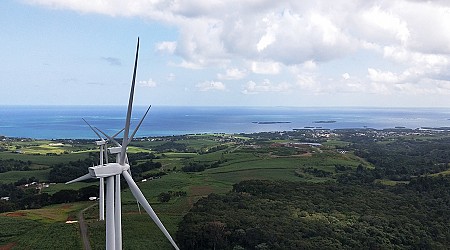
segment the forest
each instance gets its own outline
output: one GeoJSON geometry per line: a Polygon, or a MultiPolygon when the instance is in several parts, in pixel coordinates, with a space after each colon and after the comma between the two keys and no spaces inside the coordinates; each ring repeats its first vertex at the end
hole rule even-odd
{"type": "Polygon", "coordinates": [[[421,177],[408,184],[389,187],[378,185],[355,185],[335,183],[326,183],[320,184],[292,182],[278,182],[257,180],[245,181],[235,185],[230,193],[222,195],[212,194],[198,201],[182,221],[177,232],[177,239],[183,249],[443,249],[450,244],[449,230],[450,177],[421,177]]]}
{"type": "MultiPolygon", "coordinates": [[[[313,167],[302,168],[300,172],[312,174],[316,177],[327,177],[334,176],[336,180],[321,183],[256,180],[244,181],[234,185],[232,191],[223,195],[212,194],[198,201],[194,206],[183,218],[177,232],[177,239],[183,249],[444,249],[450,245],[450,177],[446,175],[431,175],[448,170],[450,155],[450,138],[440,137],[429,140],[418,137],[397,137],[384,139],[378,131],[369,136],[365,133],[360,135],[354,131],[346,131],[340,135],[340,140],[347,142],[338,148],[344,152],[351,152],[371,164],[374,168],[367,168],[360,164],[356,169],[341,165],[335,165],[335,174],[313,167]],[[376,181],[383,179],[394,181],[404,181],[392,186],[386,185],[376,181]]],[[[266,141],[268,133],[262,133],[258,140],[266,141]]]]}

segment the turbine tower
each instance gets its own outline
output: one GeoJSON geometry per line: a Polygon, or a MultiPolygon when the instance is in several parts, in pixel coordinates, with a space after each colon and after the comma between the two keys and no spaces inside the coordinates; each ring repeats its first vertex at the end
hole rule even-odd
{"type": "MultiPolygon", "coordinates": [[[[127,155],[127,146],[131,141],[142,123],[150,108],[148,109],[138,125],[130,135],[130,125],[135,85],[139,47],[139,39],[138,37],[133,75],[129,99],[122,144],[115,142],[117,146],[109,149],[109,153],[118,155],[116,163],[110,163],[102,164],[88,168],[89,173],[66,183],[67,184],[92,178],[106,178],[106,250],[118,250],[122,249],[122,236],[121,213],[120,175],[122,175],[126,181],[133,195],[145,210],[170,242],[175,249],[180,250],[164,226],[134,181],[129,171],[130,167],[127,155]]],[[[112,136],[110,140],[114,141],[112,136]]]]}

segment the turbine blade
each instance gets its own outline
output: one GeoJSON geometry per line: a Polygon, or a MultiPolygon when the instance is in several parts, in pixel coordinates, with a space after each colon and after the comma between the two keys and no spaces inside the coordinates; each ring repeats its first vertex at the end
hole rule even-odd
{"type": "Polygon", "coordinates": [[[91,129],[102,141],[104,140],[96,130],[83,118],[82,119],[91,129]]]}
{"type": "Polygon", "coordinates": [[[131,142],[134,136],[138,130],[145,118],[151,107],[151,104],[146,111],[144,115],[133,132],[130,137],[128,141],[128,145],[131,142]]]}
{"type": "MultiPolygon", "coordinates": [[[[136,202],[139,212],[139,214],[141,214],[141,210],[139,204],[139,202],[136,198],[136,202]]],[[[131,168],[128,168],[127,172],[128,172],[131,177],[132,177],[132,175],[131,168]]],[[[126,159],[125,163],[128,164],[129,164],[127,154],[126,155],[126,159]]]]}
{"type": "Polygon", "coordinates": [[[122,129],[112,136],[112,138],[114,138],[123,131],[124,131],[125,128],[122,128],[122,129]]]}
{"type": "Polygon", "coordinates": [[[175,249],[179,250],[178,246],[176,244],[154,211],[134,181],[131,176],[127,171],[123,171],[123,175],[128,184],[133,195],[139,202],[147,212],[152,219],[159,228],[170,242],[175,249]]]}
{"type": "Polygon", "coordinates": [[[129,99],[127,114],[126,118],[124,134],[123,137],[122,148],[120,156],[120,160],[119,164],[123,165],[124,163],[125,155],[128,142],[129,131],[130,127],[131,116],[133,103],[135,85],[137,66],[138,61],[139,43],[139,38],[138,36],[137,45],[134,68],[132,82],[129,99]]]}
{"type": "Polygon", "coordinates": [[[119,132],[112,136],[107,135],[106,133],[99,129],[100,128],[95,127],[95,129],[96,129],[101,133],[107,138],[108,138],[109,141],[111,141],[119,147],[122,146],[113,138],[116,136],[125,129],[120,130],[119,132]]]}
{"type": "Polygon", "coordinates": [[[87,174],[86,174],[73,180],[67,182],[64,184],[69,184],[82,181],[87,180],[93,178],[89,173],[87,174]]]}

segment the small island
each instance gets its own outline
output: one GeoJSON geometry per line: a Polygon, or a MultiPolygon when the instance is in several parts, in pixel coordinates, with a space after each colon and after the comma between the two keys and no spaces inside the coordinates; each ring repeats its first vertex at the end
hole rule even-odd
{"type": "Polygon", "coordinates": [[[338,121],[332,120],[320,120],[318,121],[314,121],[314,123],[335,123],[338,121]]]}
{"type": "Polygon", "coordinates": [[[265,124],[263,125],[268,124],[287,124],[292,122],[289,121],[255,121],[251,123],[258,124],[265,124]]]}

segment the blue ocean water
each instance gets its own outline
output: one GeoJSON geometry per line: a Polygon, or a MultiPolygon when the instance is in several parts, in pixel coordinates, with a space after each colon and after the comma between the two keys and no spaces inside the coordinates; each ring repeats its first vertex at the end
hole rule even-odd
{"type": "MultiPolygon", "coordinates": [[[[307,127],[318,127],[330,129],[343,128],[362,128],[366,127],[379,129],[399,127],[413,128],[428,127],[450,127],[450,109],[437,108],[332,108],[260,107],[187,107],[153,106],[136,137],[147,136],[163,136],[213,132],[220,133],[247,133],[267,131],[285,131],[307,127]],[[336,121],[331,123],[317,123],[317,121],[336,121]],[[261,122],[266,124],[257,124],[261,122]]],[[[61,139],[66,138],[93,139],[97,137],[82,120],[83,117],[91,124],[112,135],[123,127],[126,113],[126,107],[118,106],[0,106],[0,135],[12,137],[22,137],[42,139],[61,139]]],[[[134,108],[132,122],[136,125],[147,108],[138,106],[134,108]]]]}

